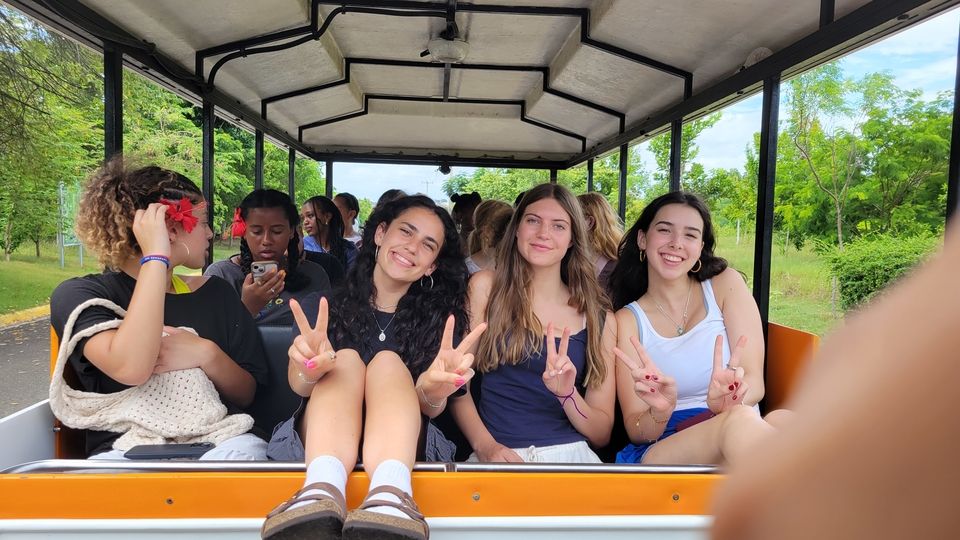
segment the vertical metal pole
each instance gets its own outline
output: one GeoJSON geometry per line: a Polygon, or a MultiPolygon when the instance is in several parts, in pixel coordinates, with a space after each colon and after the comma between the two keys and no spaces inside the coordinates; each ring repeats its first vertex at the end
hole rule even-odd
{"type": "Polygon", "coordinates": [[[676,120],[671,123],[671,141],[669,161],[669,181],[670,191],[679,191],[681,188],[681,179],[682,163],[681,159],[682,145],[682,120],[676,120]]]}
{"type": "Polygon", "coordinates": [[[105,159],[110,159],[114,154],[123,152],[123,143],[122,139],[123,131],[123,55],[115,45],[106,41],[103,48],[104,62],[104,147],[105,159]]]}
{"type": "Polygon", "coordinates": [[[590,158],[587,162],[587,192],[591,192],[594,191],[594,159],[590,158]]]}
{"type": "Polygon", "coordinates": [[[625,220],[627,184],[628,168],[628,157],[629,148],[627,144],[624,144],[619,147],[619,184],[618,191],[618,214],[621,220],[625,220]]]}
{"type": "MultiPolygon", "coordinates": [[[[671,143],[669,161],[669,177],[670,191],[679,191],[682,187],[681,179],[682,171],[682,148],[683,138],[682,133],[683,119],[679,118],[671,122],[671,143]]],[[[692,95],[692,77],[687,77],[684,82],[684,100],[689,99],[692,95]]]]}
{"type": "Polygon", "coordinates": [[[295,182],[296,152],[294,148],[290,148],[288,154],[288,194],[292,201],[296,204],[295,191],[295,182]]]}
{"type": "MultiPolygon", "coordinates": [[[[205,199],[210,206],[207,214],[209,227],[213,231],[214,209],[214,146],[215,108],[213,103],[204,98],[202,105],[202,191],[205,199]]],[[[214,241],[215,235],[210,242],[205,268],[213,263],[214,241]]]]}
{"type": "Polygon", "coordinates": [[[332,199],[333,193],[333,187],[334,171],[333,162],[329,160],[325,162],[325,196],[332,199]]]}
{"type": "Polygon", "coordinates": [[[558,172],[557,169],[550,169],[550,183],[556,184],[557,182],[557,176],[558,172]]]}
{"type": "Polygon", "coordinates": [[[960,204],[960,36],[958,36],[958,49],[956,61],[957,71],[955,77],[955,86],[950,155],[948,172],[947,185],[946,218],[948,223],[952,222],[960,204]]]}
{"type": "Polygon", "coordinates": [[[819,26],[821,28],[833,22],[835,17],[835,0],[821,0],[820,5],[820,17],[819,26]]]}
{"type": "Polygon", "coordinates": [[[778,75],[764,79],[763,93],[762,120],[760,139],[756,218],[756,228],[753,279],[753,293],[759,309],[766,339],[769,303],[771,253],[773,231],[774,195],[777,154],[778,124],[780,80],[778,75]]]}
{"type": "Polygon", "coordinates": [[[59,256],[60,268],[63,269],[65,264],[64,250],[65,252],[64,223],[64,185],[62,181],[58,185],[58,212],[57,241],[59,256]]]}
{"type": "Polygon", "coordinates": [[[264,133],[259,130],[255,130],[255,166],[254,189],[263,189],[264,158],[264,133]]]}

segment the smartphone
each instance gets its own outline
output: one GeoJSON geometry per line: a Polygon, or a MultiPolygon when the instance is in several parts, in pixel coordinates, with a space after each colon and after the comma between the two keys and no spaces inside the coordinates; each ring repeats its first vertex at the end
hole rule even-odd
{"type": "Polygon", "coordinates": [[[198,459],[205,453],[214,448],[214,444],[207,442],[201,442],[200,443],[178,444],[142,445],[136,446],[126,451],[123,457],[133,460],[181,459],[198,459]]]}
{"type": "Polygon", "coordinates": [[[259,283],[262,277],[272,270],[276,272],[279,267],[277,261],[254,261],[251,265],[251,272],[255,282],[259,283]]]}

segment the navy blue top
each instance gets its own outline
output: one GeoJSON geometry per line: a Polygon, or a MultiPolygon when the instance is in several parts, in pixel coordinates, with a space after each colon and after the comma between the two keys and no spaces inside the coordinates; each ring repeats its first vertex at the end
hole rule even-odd
{"type": "MultiPolygon", "coordinates": [[[[533,354],[516,365],[502,365],[494,371],[482,375],[478,409],[482,421],[496,441],[510,448],[526,448],[530,446],[544,446],[585,441],[585,437],[573,427],[561,405],[561,401],[545,385],[542,378],[546,365],[546,336],[540,354],[533,354]]],[[[577,369],[576,388],[582,392],[585,375],[587,332],[585,328],[569,338],[568,355],[577,369]]],[[[556,338],[558,348],[560,338],[556,338]]]]}

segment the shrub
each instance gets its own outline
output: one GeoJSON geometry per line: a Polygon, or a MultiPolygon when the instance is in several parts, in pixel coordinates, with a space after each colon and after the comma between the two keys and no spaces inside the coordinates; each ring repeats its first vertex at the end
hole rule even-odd
{"type": "Polygon", "coordinates": [[[831,274],[838,279],[841,304],[844,309],[856,308],[868,300],[919,263],[939,246],[941,239],[928,235],[898,237],[885,234],[860,238],[846,245],[844,251],[835,248],[828,256],[831,274]]]}

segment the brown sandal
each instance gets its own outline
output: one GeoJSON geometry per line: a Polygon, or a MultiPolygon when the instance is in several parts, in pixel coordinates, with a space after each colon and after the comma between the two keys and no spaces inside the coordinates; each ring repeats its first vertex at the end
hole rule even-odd
{"type": "Polygon", "coordinates": [[[340,539],[343,526],[346,503],[343,495],[334,485],[324,482],[318,482],[303,487],[290,498],[270,512],[265,520],[261,530],[262,539],[281,540],[311,540],[340,539]],[[291,506],[304,501],[313,501],[305,505],[289,510],[291,506]],[[322,490],[327,493],[304,494],[311,490],[322,490]]]}
{"type": "Polygon", "coordinates": [[[393,486],[384,485],[371,490],[362,505],[349,513],[343,527],[343,540],[427,540],[429,536],[429,529],[424,516],[419,510],[416,504],[408,494],[393,486]],[[369,511],[368,507],[387,506],[401,511],[411,518],[410,519],[369,511]],[[380,493],[388,493],[394,495],[400,499],[400,503],[378,499],[371,500],[371,496],[380,493]]]}

